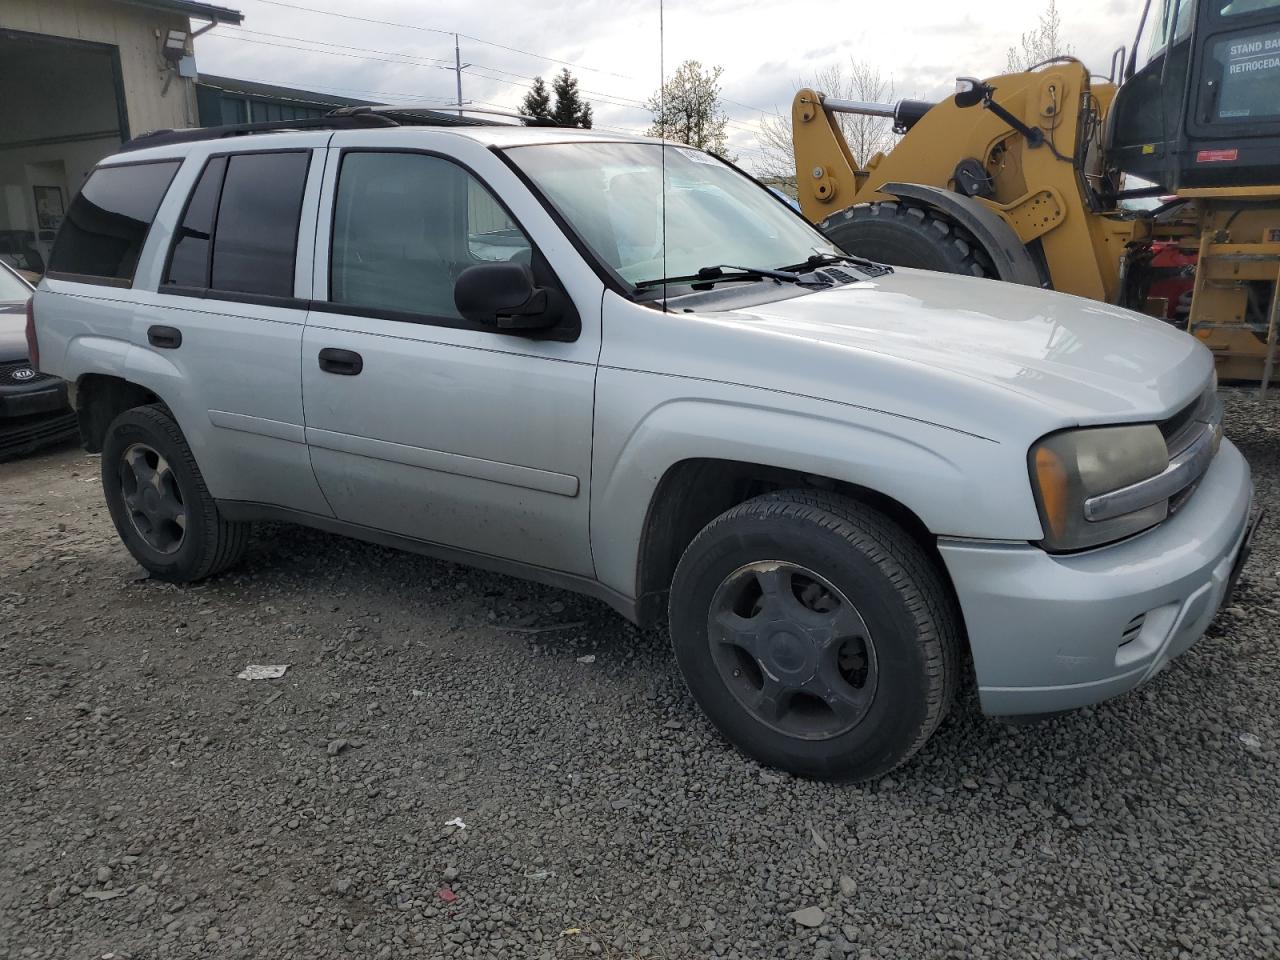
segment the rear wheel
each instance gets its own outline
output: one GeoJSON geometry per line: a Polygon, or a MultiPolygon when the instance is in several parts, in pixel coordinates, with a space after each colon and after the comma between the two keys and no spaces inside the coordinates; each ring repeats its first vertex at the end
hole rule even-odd
{"type": "Polygon", "coordinates": [[[178,425],[164,407],[146,406],[123,411],[108,427],[102,450],[102,481],[106,502],[119,536],[136,560],[156,578],[173,582],[193,582],[217,573],[237,563],[246,549],[250,525],[226,521],[221,516],[178,425]]]}
{"type": "Polygon", "coordinates": [[[819,225],[822,232],[847,253],[894,265],[980,277],[997,277],[993,264],[972,233],[934,210],[917,205],[893,201],[879,201],[851,207],[832,215],[819,225]]]}
{"type": "Polygon", "coordinates": [[[953,698],[958,672],[958,618],[937,572],[919,545],[889,518],[856,502],[826,492],[794,490],[757,497],[723,514],[700,532],[681,559],[671,588],[670,621],[676,656],[692,694],[720,731],[742,751],[762,762],[809,778],[857,781],[885,774],[911,756],[933,733],[953,698]]]}

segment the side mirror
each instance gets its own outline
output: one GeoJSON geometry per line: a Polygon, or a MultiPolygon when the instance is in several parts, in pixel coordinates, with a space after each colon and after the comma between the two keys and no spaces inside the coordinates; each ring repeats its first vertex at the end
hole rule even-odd
{"type": "Polygon", "coordinates": [[[454,295],[455,306],[465,319],[511,331],[543,330],[553,326],[562,318],[558,292],[536,287],[530,265],[514,262],[494,262],[471,266],[462,271],[455,284],[454,295]]]}
{"type": "Polygon", "coordinates": [[[978,105],[988,96],[991,91],[987,84],[975,78],[965,77],[959,77],[956,82],[955,105],[960,108],[968,108],[978,105]]]}

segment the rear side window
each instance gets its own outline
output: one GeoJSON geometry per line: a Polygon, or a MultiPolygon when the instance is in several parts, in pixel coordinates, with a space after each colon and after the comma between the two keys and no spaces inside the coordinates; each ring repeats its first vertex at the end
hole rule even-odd
{"type": "Polygon", "coordinates": [[[227,163],[225,156],[209,161],[190,199],[174,241],[170,264],[165,283],[194,288],[207,288],[209,284],[209,255],[217,207],[227,163]]]}
{"type": "Polygon", "coordinates": [[[296,152],[239,154],[211,159],[197,182],[175,237],[164,286],[208,290],[213,297],[219,292],[275,297],[291,297],[293,288],[298,229],[310,151],[296,152]]]}
{"type": "Polygon", "coordinates": [[[121,286],[132,285],[140,254],[156,212],[180,164],[174,160],[98,168],[89,177],[68,210],[50,255],[49,272],[51,276],[88,281],[102,281],[121,286]]]}

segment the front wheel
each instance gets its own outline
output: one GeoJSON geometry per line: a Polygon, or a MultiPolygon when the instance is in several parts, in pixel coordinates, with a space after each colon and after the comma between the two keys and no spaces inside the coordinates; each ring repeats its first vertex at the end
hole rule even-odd
{"type": "Polygon", "coordinates": [[[238,562],[246,548],[250,525],[227,521],[221,516],[178,425],[163,406],[143,406],[124,411],[109,425],[102,450],[102,481],[106,503],[119,536],[134,558],[157,579],[180,583],[193,582],[223,571],[238,562]]]}
{"type": "Polygon", "coordinates": [[[996,277],[997,273],[987,253],[971,233],[939,212],[916,204],[893,201],[876,201],[851,207],[830,216],[818,226],[821,231],[847,253],[894,265],[979,277],[996,277]]]}
{"type": "Polygon", "coordinates": [[[696,537],[678,564],[670,596],[670,624],[676,656],[692,695],[727,739],[758,761],[809,778],[840,781],[864,780],[885,774],[917,751],[938,726],[954,696],[958,672],[959,626],[954,606],[936,570],[920,546],[888,517],[850,499],[819,491],[792,490],[756,497],[719,516],[696,537]]]}

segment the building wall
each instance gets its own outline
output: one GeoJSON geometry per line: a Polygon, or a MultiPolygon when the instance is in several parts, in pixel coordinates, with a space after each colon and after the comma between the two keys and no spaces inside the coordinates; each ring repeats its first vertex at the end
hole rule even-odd
{"type": "Polygon", "coordinates": [[[162,38],[169,29],[191,30],[186,16],[166,13],[110,0],[3,0],[0,4],[0,28],[108,44],[118,46],[130,136],[156,129],[198,126],[194,83],[164,70],[157,31],[162,38]],[[171,76],[167,91],[163,90],[166,72],[171,76]]]}
{"type": "Polygon", "coordinates": [[[191,32],[187,16],[152,10],[117,0],[0,0],[0,85],[6,92],[0,96],[0,257],[17,266],[16,253],[29,263],[48,259],[60,208],[63,213],[95,164],[118,148],[122,139],[155,129],[198,126],[194,83],[170,70],[160,53],[161,40],[171,28],[191,32]]]}

